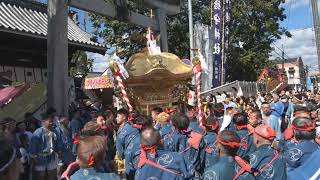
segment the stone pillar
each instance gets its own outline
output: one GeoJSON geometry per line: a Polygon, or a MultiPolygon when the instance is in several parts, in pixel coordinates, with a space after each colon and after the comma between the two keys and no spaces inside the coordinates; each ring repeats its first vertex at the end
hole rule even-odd
{"type": "Polygon", "coordinates": [[[47,102],[48,107],[52,107],[56,109],[58,114],[63,115],[67,115],[68,113],[68,77],[68,40],[67,36],[68,30],[68,17],[67,0],[48,0],[48,23],[47,46],[47,73],[48,77],[47,88],[47,102]]]}
{"type": "Polygon", "coordinates": [[[156,16],[160,30],[160,38],[161,50],[164,52],[168,52],[168,45],[167,28],[167,19],[166,21],[167,16],[165,10],[159,8],[157,9],[156,10],[156,16]]]}

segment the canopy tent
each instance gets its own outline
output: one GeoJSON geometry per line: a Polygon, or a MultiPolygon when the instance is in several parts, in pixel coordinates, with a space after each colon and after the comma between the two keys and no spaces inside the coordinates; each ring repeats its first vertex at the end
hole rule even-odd
{"type": "Polygon", "coordinates": [[[15,86],[3,88],[4,89],[0,89],[0,107],[4,106],[6,104],[22,94],[31,87],[30,86],[29,84],[23,84],[21,85],[15,86]]]}
{"type": "Polygon", "coordinates": [[[5,106],[1,109],[0,110],[0,118],[7,117],[13,117],[18,121],[19,121],[23,120],[25,113],[29,112],[33,113],[34,112],[46,102],[46,93],[47,93],[46,89],[46,85],[43,83],[36,83],[38,84],[33,84],[29,89],[19,96],[16,96],[14,100],[10,103],[5,106]]]}

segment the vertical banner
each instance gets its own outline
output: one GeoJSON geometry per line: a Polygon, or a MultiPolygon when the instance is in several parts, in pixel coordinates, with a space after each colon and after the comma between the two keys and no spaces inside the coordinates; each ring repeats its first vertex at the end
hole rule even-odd
{"type": "Polygon", "coordinates": [[[221,85],[221,81],[222,65],[221,45],[222,40],[221,38],[222,33],[221,29],[222,25],[222,5],[221,1],[223,0],[214,0],[213,5],[213,19],[214,31],[215,41],[213,50],[214,58],[214,72],[213,83],[213,87],[217,87],[221,85]]]}
{"type": "Polygon", "coordinates": [[[228,57],[227,59],[229,52],[229,34],[230,30],[231,14],[231,0],[224,0],[226,1],[225,8],[225,37],[224,41],[225,47],[225,53],[224,58],[225,56],[224,63],[225,75],[224,79],[227,79],[229,73],[228,62],[228,57]]]}
{"type": "Polygon", "coordinates": [[[194,29],[194,47],[198,49],[199,49],[199,53],[203,55],[205,63],[202,63],[207,65],[208,66],[204,67],[201,75],[201,91],[206,91],[211,89],[213,85],[212,85],[214,74],[214,56],[213,52],[215,40],[214,33],[214,28],[213,26],[209,26],[202,24],[195,24],[194,29]]]}

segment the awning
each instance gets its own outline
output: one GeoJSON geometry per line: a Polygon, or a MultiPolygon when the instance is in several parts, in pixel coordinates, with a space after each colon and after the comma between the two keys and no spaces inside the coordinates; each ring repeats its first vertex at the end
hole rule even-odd
{"type": "Polygon", "coordinates": [[[24,93],[24,92],[30,88],[30,85],[28,84],[24,84],[22,85],[21,85],[13,87],[9,87],[1,89],[0,90],[0,107],[1,107],[9,102],[10,102],[15,98],[19,96],[24,93]]]}
{"type": "Polygon", "coordinates": [[[17,97],[11,102],[0,109],[0,118],[3,117],[15,117],[13,118],[17,121],[21,121],[25,119],[24,118],[25,113],[30,112],[28,113],[33,113],[39,109],[39,107],[42,108],[42,105],[45,104],[46,100],[46,96],[47,92],[45,83],[37,83],[31,85],[30,89],[29,89],[19,96],[17,97]]]}

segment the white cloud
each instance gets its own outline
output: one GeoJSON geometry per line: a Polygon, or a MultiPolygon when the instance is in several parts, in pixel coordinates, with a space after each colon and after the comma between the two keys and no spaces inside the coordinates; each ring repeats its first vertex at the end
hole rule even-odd
{"type": "MultiPolygon", "coordinates": [[[[291,38],[287,38],[283,37],[274,44],[280,48],[282,48],[282,44],[286,55],[285,58],[289,58],[287,56],[291,58],[295,58],[301,56],[304,63],[304,65],[308,65],[312,71],[316,71],[317,69],[318,62],[317,61],[317,54],[315,40],[315,34],[312,28],[307,28],[309,29],[295,30],[290,31],[292,35],[292,37],[291,38]]],[[[273,59],[280,56],[282,51],[277,48],[278,47],[273,46],[275,50],[279,55],[277,55],[273,50],[272,54],[273,59]]]]}
{"type": "Polygon", "coordinates": [[[109,60],[109,55],[107,53],[104,55],[103,55],[96,53],[87,52],[88,59],[94,59],[93,67],[93,71],[96,72],[103,72],[109,67],[108,58],[109,60]]]}

